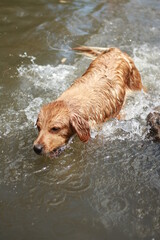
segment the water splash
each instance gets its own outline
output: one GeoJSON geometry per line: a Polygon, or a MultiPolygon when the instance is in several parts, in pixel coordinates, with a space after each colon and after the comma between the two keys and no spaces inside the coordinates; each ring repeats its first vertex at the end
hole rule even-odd
{"type": "Polygon", "coordinates": [[[35,123],[37,118],[38,113],[41,105],[42,105],[43,101],[43,99],[39,97],[34,99],[33,100],[33,101],[29,103],[29,104],[24,110],[24,112],[27,118],[28,122],[32,122],[35,123]]]}
{"type": "Polygon", "coordinates": [[[41,88],[44,92],[45,91],[51,90],[52,91],[54,95],[58,95],[64,91],[68,86],[69,88],[71,76],[73,77],[74,72],[76,67],[72,66],[66,65],[61,64],[57,66],[48,65],[44,66],[40,65],[34,63],[34,64],[29,65],[25,66],[23,65],[18,68],[18,72],[19,76],[22,80],[23,81],[28,81],[37,89],[41,88]]]}

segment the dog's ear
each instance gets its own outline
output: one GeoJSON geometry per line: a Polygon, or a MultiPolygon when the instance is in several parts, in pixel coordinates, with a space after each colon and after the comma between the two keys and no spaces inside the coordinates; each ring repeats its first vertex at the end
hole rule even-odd
{"type": "Polygon", "coordinates": [[[70,118],[70,122],[73,128],[77,134],[81,141],[86,142],[89,140],[90,136],[90,130],[88,122],[83,118],[77,114],[73,114],[70,118]]]}

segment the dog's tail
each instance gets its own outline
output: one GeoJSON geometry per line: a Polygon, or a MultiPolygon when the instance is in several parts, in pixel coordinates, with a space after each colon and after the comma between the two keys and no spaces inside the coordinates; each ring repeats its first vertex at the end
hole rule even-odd
{"type": "Polygon", "coordinates": [[[76,47],[72,49],[81,52],[78,54],[84,55],[92,59],[95,59],[96,57],[104,52],[108,51],[110,48],[95,47],[85,46],[78,46],[80,47],[76,47]]]}

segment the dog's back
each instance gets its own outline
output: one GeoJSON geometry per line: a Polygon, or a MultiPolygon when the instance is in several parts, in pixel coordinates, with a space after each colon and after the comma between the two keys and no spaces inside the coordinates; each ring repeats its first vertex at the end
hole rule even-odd
{"type": "Polygon", "coordinates": [[[94,71],[103,76],[107,76],[109,80],[115,80],[117,77],[117,73],[121,71],[123,77],[127,86],[130,90],[139,90],[143,89],[141,78],[140,74],[134,63],[132,58],[128,56],[128,55],[117,48],[107,48],[89,47],[81,46],[83,47],[78,47],[74,48],[74,50],[81,51],[83,55],[89,56],[93,59],[95,59],[90,65],[88,69],[83,76],[87,74],[92,71],[93,72],[94,71]]]}
{"type": "Polygon", "coordinates": [[[95,58],[90,65],[86,72],[79,78],[74,82],[70,88],[61,95],[60,100],[64,100],[66,101],[81,113],[83,117],[93,120],[97,123],[103,122],[112,117],[118,115],[124,103],[127,90],[142,90],[143,88],[140,74],[135,65],[133,61],[127,54],[122,52],[118,48],[113,48],[107,49],[102,51],[100,48],[99,52],[97,48],[80,47],[76,49],[87,53],[95,58]]]}

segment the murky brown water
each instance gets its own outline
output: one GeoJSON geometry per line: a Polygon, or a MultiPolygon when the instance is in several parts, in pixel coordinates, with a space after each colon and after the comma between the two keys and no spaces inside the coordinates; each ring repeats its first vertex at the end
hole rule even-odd
{"type": "Polygon", "coordinates": [[[98,240],[158,240],[160,235],[160,145],[147,140],[146,116],[155,106],[160,105],[160,72],[159,68],[160,58],[159,44],[160,28],[160,2],[155,0],[130,1],[124,0],[93,1],[89,0],[61,1],[34,0],[22,1],[1,0],[0,5],[0,127],[0,151],[1,155],[0,168],[0,239],[5,240],[40,239],[53,240],[73,239],[98,240]],[[32,149],[32,145],[37,133],[34,124],[41,105],[54,99],[70,85],[77,76],[84,72],[90,61],[84,57],[75,54],[71,48],[82,44],[107,47],[116,46],[129,53],[134,59],[141,73],[144,85],[148,87],[148,94],[138,93],[128,99],[124,111],[126,118],[125,122],[114,120],[107,122],[99,132],[93,132],[91,141],[87,144],[81,143],[77,137],[73,139],[68,149],[58,158],[53,160],[37,156],[32,149]],[[63,58],[67,59],[65,63],[60,63],[63,58]]]}

